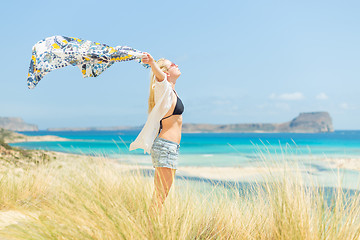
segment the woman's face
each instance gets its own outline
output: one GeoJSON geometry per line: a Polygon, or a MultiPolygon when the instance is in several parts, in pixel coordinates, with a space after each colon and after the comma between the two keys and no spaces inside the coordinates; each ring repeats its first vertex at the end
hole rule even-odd
{"type": "Polygon", "coordinates": [[[167,71],[169,74],[169,78],[175,79],[176,80],[181,74],[181,72],[176,64],[168,60],[166,60],[165,63],[168,70],[167,71]]]}

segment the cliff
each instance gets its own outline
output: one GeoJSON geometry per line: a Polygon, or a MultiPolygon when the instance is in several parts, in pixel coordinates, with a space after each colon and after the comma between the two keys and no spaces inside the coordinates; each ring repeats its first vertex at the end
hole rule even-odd
{"type": "Polygon", "coordinates": [[[311,133],[330,132],[334,131],[331,118],[328,112],[311,112],[307,113],[300,113],[299,116],[290,121],[282,123],[260,123],[238,124],[215,125],[213,124],[183,124],[183,132],[187,133],[194,132],[256,132],[273,133],[282,132],[305,133],[311,133]]]}
{"type": "Polygon", "coordinates": [[[300,113],[300,115],[288,123],[286,124],[286,128],[292,131],[301,132],[332,132],[334,131],[332,123],[332,120],[328,112],[312,112],[310,113],[300,113]]]}
{"type": "Polygon", "coordinates": [[[38,129],[37,125],[25,123],[21,118],[2,117],[0,117],[0,128],[2,128],[14,131],[38,131],[38,129]]]}

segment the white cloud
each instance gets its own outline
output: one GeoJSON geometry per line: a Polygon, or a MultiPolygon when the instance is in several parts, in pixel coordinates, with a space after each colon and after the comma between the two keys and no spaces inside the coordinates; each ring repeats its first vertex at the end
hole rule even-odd
{"type": "Polygon", "coordinates": [[[316,99],[323,100],[327,100],[329,98],[326,94],[322,92],[323,93],[319,93],[316,97],[316,99]]]}
{"type": "Polygon", "coordinates": [[[299,92],[296,92],[292,93],[285,93],[277,95],[277,94],[273,93],[268,97],[271,99],[285,100],[288,101],[301,100],[305,98],[303,94],[304,93],[299,92]]]}

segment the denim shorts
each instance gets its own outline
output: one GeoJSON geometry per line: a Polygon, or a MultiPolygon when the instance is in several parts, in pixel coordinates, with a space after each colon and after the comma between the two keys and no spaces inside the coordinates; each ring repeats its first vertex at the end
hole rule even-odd
{"type": "Polygon", "coordinates": [[[177,169],[178,158],[179,154],[179,149],[180,145],[175,142],[171,141],[161,138],[157,137],[154,142],[150,152],[151,154],[152,161],[153,165],[154,168],[159,167],[164,167],[173,169],[177,169]]]}

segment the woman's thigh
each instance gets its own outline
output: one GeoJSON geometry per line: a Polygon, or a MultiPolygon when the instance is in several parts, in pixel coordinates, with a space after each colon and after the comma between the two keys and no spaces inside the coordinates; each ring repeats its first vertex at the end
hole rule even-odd
{"type": "Polygon", "coordinates": [[[166,189],[170,190],[169,189],[171,186],[173,182],[173,180],[175,176],[176,169],[174,169],[163,167],[156,167],[155,170],[155,176],[154,180],[156,185],[159,186],[159,185],[166,189]]]}

